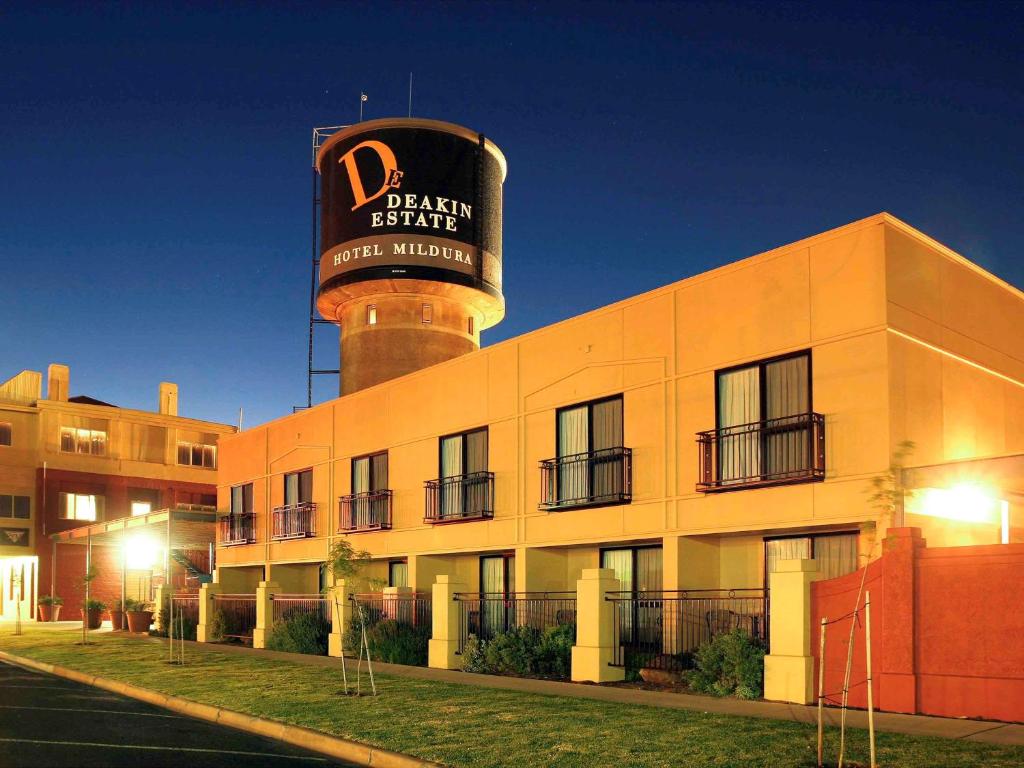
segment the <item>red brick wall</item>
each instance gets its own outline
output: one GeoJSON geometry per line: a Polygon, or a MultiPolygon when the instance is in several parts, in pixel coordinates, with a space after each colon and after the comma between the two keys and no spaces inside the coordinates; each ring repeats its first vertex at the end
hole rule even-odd
{"type": "MultiPolygon", "coordinates": [[[[884,555],[868,567],[865,585],[872,600],[872,647],[875,706],[887,711],[1024,722],[1024,613],[1021,609],[1020,586],[1024,581],[1024,544],[996,545],[927,549],[918,529],[890,529],[884,555]]],[[[822,615],[834,619],[853,610],[864,569],[851,575],[812,584],[813,654],[818,655],[818,627],[822,615]]],[[[828,626],[825,659],[825,691],[838,701],[846,666],[850,619],[828,626]]],[[[849,704],[856,707],[866,707],[864,617],[856,628],[849,704]]]]}
{"type": "MultiPolygon", "coordinates": [[[[61,619],[76,620],[80,618],[80,609],[85,596],[85,588],[82,580],[86,567],[86,546],[75,544],[62,544],[57,547],[57,561],[56,594],[65,599],[61,615],[61,619]]],[[[95,599],[101,600],[109,605],[121,597],[120,562],[119,554],[116,547],[98,546],[94,545],[92,555],[97,575],[90,585],[90,595],[95,599]]],[[[48,571],[41,573],[40,594],[48,594],[50,590],[50,575],[48,571]]]]}

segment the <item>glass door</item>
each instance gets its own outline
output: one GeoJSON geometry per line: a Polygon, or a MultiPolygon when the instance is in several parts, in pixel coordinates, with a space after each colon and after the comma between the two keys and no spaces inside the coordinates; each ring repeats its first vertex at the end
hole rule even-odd
{"type": "Polygon", "coordinates": [[[507,631],[514,625],[515,563],[514,555],[485,556],[480,558],[480,637],[490,638],[499,633],[507,631]]]}

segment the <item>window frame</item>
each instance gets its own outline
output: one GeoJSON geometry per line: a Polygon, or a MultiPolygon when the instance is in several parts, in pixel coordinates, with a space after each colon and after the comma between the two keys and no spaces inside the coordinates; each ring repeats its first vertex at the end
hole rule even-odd
{"type": "Polygon", "coordinates": [[[443,445],[445,440],[456,437],[462,437],[461,455],[462,471],[460,475],[454,475],[450,477],[465,477],[471,474],[490,471],[490,451],[489,424],[482,427],[473,428],[439,436],[437,444],[438,468],[437,477],[442,481],[445,477],[443,470],[443,445]],[[466,471],[467,462],[468,436],[479,432],[484,432],[486,436],[486,463],[487,467],[482,470],[476,470],[472,473],[466,471]]]}
{"type": "Polygon", "coordinates": [[[313,503],[313,467],[309,467],[302,469],[284,473],[282,477],[283,491],[283,506],[287,507],[313,503]],[[301,497],[302,483],[302,475],[308,472],[310,476],[309,485],[309,492],[310,498],[306,500],[299,499],[293,502],[289,503],[287,499],[287,488],[288,478],[293,475],[298,477],[297,488],[298,495],[301,497]]]}
{"type": "MultiPolygon", "coordinates": [[[[769,590],[769,583],[770,575],[767,567],[769,542],[774,541],[800,539],[810,539],[810,560],[815,558],[815,539],[840,536],[860,536],[862,532],[858,529],[845,529],[843,530],[796,533],[762,537],[762,552],[761,567],[763,579],[763,586],[765,590],[769,590]]],[[[859,570],[860,564],[859,560],[860,554],[858,542],[858,567],[853,571],[859,570]]]]}
{"type": "Polygon", "coordinates": [[[404,559],[393,559],[388,562],[388,587],[408,587],[408,558],[404,559]],[[394,566],[400,566],[398,565],[406,566],[406,583],[403,585],[398,585],[394,583],[395,580],[393,570],[394,566]]]}
{"type": "Polygon", "coordinates": [[[234,485],[230,487],[229,506],[229,515],[240,516],[246,514],[252,514],[254,511],[254,483],[248,482],[234,485]],[[234,493],[237,488],[241,493],[241,510],[235,510],[235,497],[234,493]],[[246,489],[249,488],[249,502],[248,509],[246,509],[246,489]]]}
{"type": "Polygon", "coordinates": [[[179,466],[187,466],[205,469],[211,469],[216,470],[218,462],[218,447],[216,444],[196,442],[185,440],[176,440],[176,464],[179,466]],[[181,452],[183,447],[188,449],[189,462],[185,463],[181,461],[181,452]],[[196,449],[200,449],[201,463],[196,464],[193,460],[196,449]],[[212,464],[208,465],[205,462],[208,448],[212,459],[212,464]]]}
{"type": "Polygon", "coordinates": [[[0,422],[0,447],[13,447],[13,423],[4,421],[5,422],[0,422]],[[4,438],[6,435],[6,441],[4,438]]]}
{"type": "Polygon", "coordinates": [[[59,435],[59,452],[69,454],[99,456],[104,457],[108,456],[109,431],[105,429],[99,429],[61,425],[59,435]],[[93,450],[97,435],[102,435],[102,451],[98,452],[93,450]],[[64,444],[64,437],[66,433],[70,433],[72,444],[72,449],[65,449],[64,444]],[[87,445],[88,449],[84,451],[78,449],[83,444],[87,445]],[[88,435],[83,439],[82,433],[88,435]]]}
{"type": "MultiPolygon", "coordinates": [[[[594,453],[594,431],[593,426],[594,406],[615,400],[619,400],[622,404],[621,413],[623,429],[623,443],[625,443],[625,418],[624,393],[615,394],[556,408],[555,413],[555,459],[567,458],[559,455],[559,447],[561,443],[561,414],[566,411],[575,410],[583,407],[587,408],[588,446],[586,453],[590,454],[594,453]]],[[[624,444],[619,446],[612,446],[609,448],[625,448],[624,444]]],[[[571,456],[577,454],[567,454],[571,456]]]]}
{"type": "Polygon", "coordinates": [[[73,522],[102,522],[105,518],[105,495],[93,493],[82,493],[74,491],[60,491],[58,495],[58,519],[73,522]],[[77,508],[74,516],[66,516],[62,513],[67,510],[67,501],[68,497],[76,497],[75,507],[77,507],[77,497],[91,497],[93,500],[93,507],[94,515],[92,519],[77,516],[77,508]]]}
{"type": "Polygon", "coordinates": [[[350,494],[355,496],[355,472],[356,462],[367,459],[369,467],[369,485],[370,489],[367,493],[379,493],[390,489],[388,488],[375,488],[375,478],[374,463],[373,459],[382,455],[386,457],[388,479],[390,483],[390,460],[389,451],[387,449],[359,455],[350,458],[350,494]]]}
{"type": "Polygon", "coordinates": [[[714,402],[715,408],[715,430],[721,430],[720,393],[721,376],[756,367],[758,371],[758,379],[759,391],[758,395],[759,423],[766,420],[764,415],[767,411],[767,395],[765,369],[767,365],[803,356],[807,357],[807,388],[809,413],[813,412],[814,401],[813,394],[813,383],[812,348],[806,348],[801,350],[752,361],[715,370],[714,402]]]}
{"type": "Polygon", "coordinates": [[[0,514],[0,519],[13,520],[30,520],[32,516],[31,501],[31,496],[14,493],[6,494],[0,494],[0,498],[10,498],[10,507],[11,515],[0,514]],[[18,515],[18,499],[24,499],[27,510],[27,515],[18,515]]]}

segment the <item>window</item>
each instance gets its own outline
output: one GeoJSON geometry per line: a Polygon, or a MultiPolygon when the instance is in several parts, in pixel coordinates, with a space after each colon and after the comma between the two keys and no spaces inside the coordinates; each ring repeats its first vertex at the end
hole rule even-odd
{"type": "Polygon", "coordinates": [[[556,445],[558,461],[557,495],[559,502],[574,501],[585,502],[623,496],[625,489],[622,453],[612,451],[623,447],[623,400],[621,396],[561,409],[556,414],[556,445]]]}
{"type": "Polygon", "coordinates": [[[796,417],[810,413],[811,407],[810,356],[807,351],[793,355],[719,372],[717,376],[716,413],[719,434],[718,453],[718,480],[724,484],[760,479],[804,475],[808,469],[810,432],[806,423],[796,417]]]}
{"type": "Polygon", "coordinates": [[[289,473],[284,476],[284,497],[286,506],[312,502],[312,470],[308,469],[299,472],[289,473]]]}
{"type": "Polygon", "coordinates": [[[95,495],[62,492],[59,496],[59,513],[61,519],[89,521],[96,521],[103,518],[104,497],[95,495]]]}
{"type": "Polygon", "coordinates": [[[133,501],[131,504],[131,516],[134,517],[143,516],[149,514],[152,510],[152,505],[150,502],[142,501],[133,501]]]}
{"type": "Polygon", "coordinates": [[[359,494],[388,490],[388,455],[387,452],[353,458],[351,468],[352,473],[351,482],[352,494],[359,494]]]}
{"type": "Polygon", "coordinates": [[[441,482],[440,486],[439,511],[441,519],[464,517],[477,515],[489,506],[489,484],[484,477],[481,482],[476,482],[474,476],[481,477],[480,473],[486,473],[488,465],[488,432],[486,428],[480,429],[441,438],[439,464],[441,482]]]}
{"type": "Polygon", "coordinates": [[[834,578],[854,572],[858,569],[858,533],[839,533],[808,536],[771,538],[765,540],[765,586],[769,587],[769,575],[777,570],[778,561],[790,559],[813,559],[817,561],[819,571],[824,579],[834,578]]]}
{"type": "Polygon", "coordinates": [[[515,594],[515,555],[511,553],[493,556],[484,556],[480,558],[480,595],[501,596],[507,601],[480,600],[480,629],[483,637],[493,637],[499,633],[507,631],[515,626],[516,604],[506,599],[515,594]]]}
{"type": "Polygon", "coordinates": [[[159,508],[161,500],[161,494],[158,489],[138,488],[128,488],[128,495],[130,502],[130,509],[132,517],[148,514],[155,509],[159,508]]]}
{"type": "MultiPolygon", "coordinates": [[[[663,552],[660,546],[605,549],[601,551],[601,567],[613,570],[620,583],[620,590],[634,595],[644,592],[657,592],[663,590],[663,552]]],[[[620,617],[620,633],[623,642],[655,643],[661,640],[662,604],[660,600],[633,600],[630,609],[620,617]]]]}
{"type": "Polygon", "coordinates": [[[26,496],[10,495],[0,495],[0,518],[25,519],[30,519],[30,497],[26,496]]]}
{"type": "Polygon", "coordinates": [[[407,561],[402,561],[391,561],[389,564],[389,587],[408,587],[408,566],[407,561]]]}
{"type": "Polygon", "coordinates": [[[233,486],[231,490],[230,512],[234,515],[253,513],[253,483],[233,486]]]}
{"type": "Polygon", "coordinates": [[[467,327],[469,335],[473,335],[475,332],[475,324],[474,319],[471,315],[468,319],[467,327]]]}
{"type": "Polygon", "coordinates": [[[85,429],[69,427],[61,427],[61,443],[60,448],[61,452],[97,455],[105,455],[106,451],[107,432],[101,430],[85,429]]]}
{"type": "Polygon", "coordinates": [[[177,447],[178,456],[177,461],[178,465],[211,468],[216,468],[216,446],[212,445],[179,441],[177,447]]]}
{"type": "Polygon", "coordinates": [[[367,325],[375,325],[377,322],[377,307],[374,303],[367,306],[366,319],[367,325]]]}
{"type": "Polygon", "coordinates": [[[432,322],[432,305],[428,304],[423,304],[422,309],[422,323],[428,324],[432,322]]]}
{"type": "Polygon", "coordinates": [[[12,446],[12,427],[11,423],[4,422],[0,422],[0,446],[12,446]]]}

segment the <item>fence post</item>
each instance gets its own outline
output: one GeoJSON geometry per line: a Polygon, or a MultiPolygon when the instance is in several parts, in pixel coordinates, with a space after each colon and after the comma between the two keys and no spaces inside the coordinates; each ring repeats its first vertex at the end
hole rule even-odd
{"type": "Polygon", "coordinates": [[[219,594],[223,591],[220,584],[211,582],[202,584],[200,587],[198,605],[199,603],[199,622],[197,628],[197,642],[211,642],[209,635],[209,626],[215,609],[214,602],[214,595],[219,594]]]}
{"type": "Polygon", "coordinates": [[[351,617],[351,607],[349,603],[350,592],[345,579],[338,579],[327,593],[332,620],[331,625],[331,633],[328,639],[328,655],[332,657],[342,657],[344,649],[344,636],[347,623],[351,617]]]}
{"type": "Polygon", "coordinates": [[[459,606],[455,600],[455,594],[468,591],[468,586],[456,580],[457,577],[445,574],[438,574],[432,588],[432,635],[428,647],[428,666],[432,668],[447,669],[461,669],[461,658],[457,655],[460,625],[459,606]]]}
{"type": "Polygon", "coordinates": [[[582,577],[577,582],[577,634],[576,643],[572,648],[572,661],[571,680],[576,681],[607,682],[624,680],[625,668],[611,666],[614,656],[614,623],[615,615],[613,603],[606,599],[607,593],[619,591],[620,585],[612,569],[595,568],[582,570],[582,577]]]}
{"type": "Polygon", "coordinates": [[[765,657],[764,681],[764,697],[769,700],[808,704],[814,702],[814,661],[811,651],[811,606],[810,583],[818,578],[817,564],[813,559],[781,560],[770,577],[770,655],[765,657]]]}
{"type": "Polygon", "coordinates": [[[279,585],[272,581],[260,581],[256,591],[256,625],[253,631],[253,648],[265,648],[267,638],[273,626],[273,603],[272,598],[273,594],[281,592],[279,585]]]}

